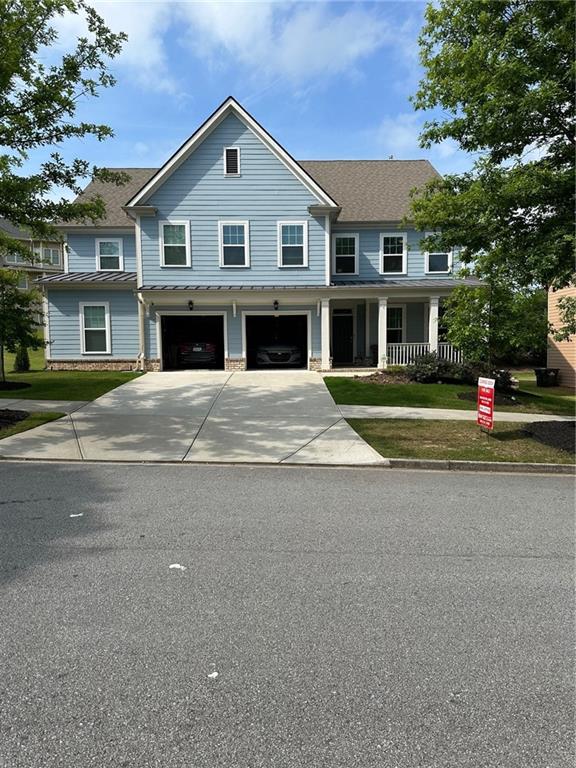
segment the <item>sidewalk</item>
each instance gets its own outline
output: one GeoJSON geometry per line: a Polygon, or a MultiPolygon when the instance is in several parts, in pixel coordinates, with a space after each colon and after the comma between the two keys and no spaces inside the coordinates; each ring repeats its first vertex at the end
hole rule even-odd
{"type": "MultiPolygon", "coordinates": [[[[476,421],[476,410],[417,408],[378,406],[343,405],[338,405],[340,411],[345,419],[413,419],[436,420],[453,420],[476,421]]],[[[504,422],[535,422],[558,421],[575,421],[570,417],[548,414],[503,412],[497,411],[494,415],[495,421],[504,422]]]]}

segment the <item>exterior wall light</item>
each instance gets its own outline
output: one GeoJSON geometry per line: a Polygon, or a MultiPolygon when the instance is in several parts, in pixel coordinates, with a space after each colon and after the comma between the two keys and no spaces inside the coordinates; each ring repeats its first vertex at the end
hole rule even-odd
{"type": "Polygon", "coordinates": [[[273,307],[275,311],[277,311],[279,307],[279,303],[276,299],[273,303],[273,307]]]}
{"type": "Polygon", "coordinates": [[[191,311],[193,311],[194,307],[194,303],[191,299],[191,301],[188,301],[188,309],[191,311]]]}

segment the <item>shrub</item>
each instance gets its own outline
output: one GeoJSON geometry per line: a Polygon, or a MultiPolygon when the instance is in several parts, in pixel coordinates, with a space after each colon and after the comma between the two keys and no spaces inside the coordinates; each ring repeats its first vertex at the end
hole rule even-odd
{"type": "Polygon", "coordinates": [[[513,379],[510,371],[505,369],[492,370],[484,363],[455,363],[439,358],[436,353],[428,353],[414,359],[412,363],[405,368],[410,380],[422,383],[464,383],[476,385],[479,377],[487,377],[495,379],[495,389],[501,392],[510,392],[513,388],[513,379]]]}
{"type": "Polygon", "coordinates": [[[406,371],[410,380],[422,383],[435,383],[448,380],[454,380],[454,364],[446,360],[439,358],[436,353],[429,353],[416,357],[413,362],[406,367],[406,371]]]}
{"type": "Polygon", "coordinates": [[[27,348],[23,346],[19,345],[16,351],[14,363],[14,372],[26,372],[30,370],[30,362],[27,348]]]}

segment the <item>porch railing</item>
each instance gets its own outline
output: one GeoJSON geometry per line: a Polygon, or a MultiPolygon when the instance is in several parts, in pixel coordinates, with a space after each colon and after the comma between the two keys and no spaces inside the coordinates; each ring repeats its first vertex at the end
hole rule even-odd
{"type": "Polygon", "coordinates": [[[428,353],[430,348],[429,343],[396,343],[392,344],[387,344],[387,361],[388,365],[406,365],[413,361],[414,358],[428,353]]]}
{"type": "MultiPolygon", "coordinates": [[[[387,365],[407,365],[412,362],[415,358],[430,352],[430,343],[396,343],[392,344],[387,344],[387,365]]],[[[462,362],[462,356],[461,352],[448,343],[439,343],[437,353],[440,358],[453,362],[462,362]]]]}

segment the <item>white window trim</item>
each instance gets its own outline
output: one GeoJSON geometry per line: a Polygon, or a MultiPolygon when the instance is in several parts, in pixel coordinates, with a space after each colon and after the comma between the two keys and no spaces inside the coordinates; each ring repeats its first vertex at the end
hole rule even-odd
{"type": "Polygon", "coordinates": [[[353,276],[359,274],[359,233],[352,233],[339,232],[333,233],[332,240],[332,274],[335,276],[346,276],[348,275],[353,276]],[[354,238],[355,242],[354,271],[345,273],[336,273],[336,239],[340,237],[354,238]]]}
{"type": "Polygon", "coordinates": [[[124,271],[123,248],[123,242],[122,238],[98,238],[95,240],[96,260],[96,271],[117,272],[124,271]],[[100,261],[101,255],[99,251],[100,243],[104,242],[112,242],[117,244],[119,249],[119,265],[118,269],[103,269],[100,265],[100,261]]]}
{"type": "Polygon", "coordinates": [[[160,220],[159,225],[160,264],[161,268],[174,269],[191,268],[191,249],[190,226],[190,222],[187,220],[160,220]],[[185,230],[186,263],[178,265],[170,264],[165,264],[164,241],[163,229],[165,225],[179,225],[184,226],[185,230]]]}
{"type": "MultiPolygon", "coordinates": [[[[407,275],[407,233],[395,231],[396,232],[381,232],[380,237],[379,260],[380,274],[385,275],[407,275]],[[392,272],[384,271],[384,261],[383,240],[386,237],[403,237],[402,270],[401,272],[395,271],[392,272]]],[[[388,255],[395,255],[393,254],[385,254],[388,255]]]]}
{"type": "Polygon", "coordinates": [[[240,147],[230,146],[232,147],[224,147],[223,154],[223,164],[224,176],[229,177],[239,177],[241,174],[241,154],[240,147]],[[226,158],[226,154],[228,150],[233,150],[237,152],[238,168],[238,173],[231,173],[227,172],[226,158]]]}
{"type": "Polygon", "coordinates": [[[243,220],[218,220],[219,236],[219,267],[225,269],[243,269],[250,268],[251,263],[250,250],[249,221],[243,220]],[[228,225],[239,226],[244,226],[244,237],[245,259],[245,263],[241,265],[228,265],[224,264],[223,228],[228,225]]]}
{"type": "MultiPolygon", "coordinates": [[[[387,311],[390,309],[401,309],[402,315],[402,324],[401,328],[402,336],[402,342],[386,342],[389,343],[406,343],[407,327],[406,329],[407,313],[407,304],[397,304],[399,303],[391,304],[389,303],[387,306],[387,311]]],[[[398,330],[396,329],[390,329],[387,321],[387,332],[390,330],[398,330]]]]}
{"type": "Polygon", "coordinates": [[[110,319],[109,302],[103,301],[98,302],[79,302],[79,309],[80,331],[81,350],[81,354],[86,355],[111,355],[111,328],[110,319]],[[84,323],[84,308],[94,306],[99,307],[104,306],[105,310],[105,322],[106,342],[106,350],[95,352],[86,350],[85,346],[85,330],[102,330],[100,329],[86,329],[84,323]]]}
{"type": "Polygon", "coordinates": [[[453,250],[447,251],[425,251],[425,273],[433,275],[442,275],[451,274],[452,270],[453,262],[453,250]],[[431,253],[434,254],[447,254],[448,258],[447,262],[448,270],[440,270],[430,271],[429,266],[429,257],[431,253]]]}
{"type": "Polygon", "coordinates": [[[278,259],[278,267],[284,269],[297,269],[308,268],[308,222],[305,220],[283,220],[277,222],[277,237],[278,259]],[[282,230],[283,226],[303,226],[303,263],[298,265],[286,265],[282,263],[282,230]]]}

